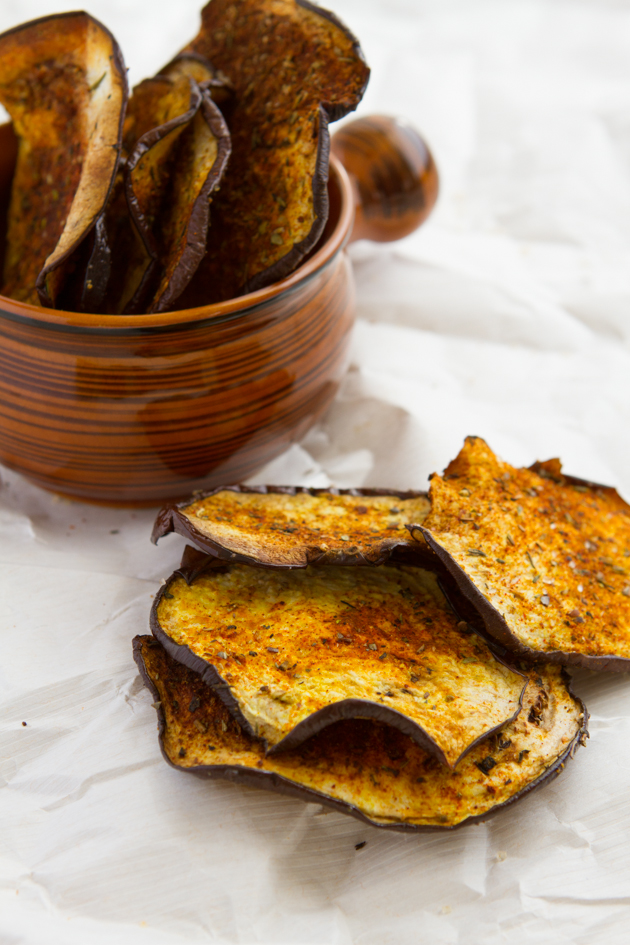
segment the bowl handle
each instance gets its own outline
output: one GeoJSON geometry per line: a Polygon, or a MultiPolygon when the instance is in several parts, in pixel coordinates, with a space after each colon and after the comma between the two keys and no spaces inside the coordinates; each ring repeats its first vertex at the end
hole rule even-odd
{"type": "Polygon", "coordinates": [[[344,124],[333,136],[331,144],[332,151],[341,161],[352,180],[355,192],[356,216],[350,242],[363,238],[381,242],[398,240],[416,230],[429,215],[437,199],[439,186],[438,172],[430,150],[420,134],[411,126],[393,117],[378,115],[372,115],[344,124]]]}

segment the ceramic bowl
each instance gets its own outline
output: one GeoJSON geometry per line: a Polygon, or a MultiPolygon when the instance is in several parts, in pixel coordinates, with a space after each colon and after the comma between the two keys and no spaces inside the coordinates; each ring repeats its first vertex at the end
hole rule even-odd
{"type": "MultiPolygon", "coordinates": [[[[310,256],[291,276],[262,290],[223,303],[160,314],[132,316],[80,314],[36,307],[0,296],[0,462],[43,487],[71,497],[110,504],[153,505],[220,483],[239,483],[302,436],[331,403],[346,368],[355,306],[352,273],[344,248],[351,238],[396,239],[417,226],[429,211],[437,193],[437,176],[429,152],[415,133],[389,118],[376,117],[348,123],[333,140],[329,188],[330,216],[323,238],[310,256]]],[[[0,127],[0,224],[2,233],[16,151],[15,140],[10,125],[0,127]]]]}

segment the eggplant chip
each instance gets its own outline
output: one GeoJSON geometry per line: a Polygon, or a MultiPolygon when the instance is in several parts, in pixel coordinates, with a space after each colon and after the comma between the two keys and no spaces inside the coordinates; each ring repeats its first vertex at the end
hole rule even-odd
{"type": "Polygon", "coordinates": [[[443,766],[396,729],[368,719],[340,721],[316,735],[307,742],[281,755],[265,755],[263,746],[244,732],[219,699],[196,674],[172,659],[151,636],[134,638],[134,655],[143,679],[154,697],[158,714],[159,736],[163,756],[173,767],[208,777],[223,778],[329,806],[376,826],[402,830],[451,829],[489,817],[560,773],[565,763],[587,736],[585,707],[570,691],[562,669],[552,666],[529,675],[520,717],[477,746],[454,771],[443,766]]]}
{"type": "Polygon", "coordinates": [[[113,269],[119,276],[109,284],[105,310],[112,313],[140,311],[157,277],[158,260],[151,228],[159,212],[172,168],[175,150],[179,139],[200,106],[201,94],[195,84],[184,76],[177,80],[161,77],[145,80],[134,88],[130,99],[124,126],[123,145],[125,168],[119,173],[106,216],[108,240],[113,249],[114,259],[113,269]]]}
{"type": "Polygon", "coordinates": [[[344,490],[265,486],[261,487],[228,486],[216,488],[177,505],[167,506],[158,513],[152,536],[154,543],[173,530],[190,540],[201,550],[220,558],[268,567],[301,568],[313,563],[360,564],[383,564],[397,547],[418,547],[405,530],[405,524],[422,522],[431,508],[426,493],[382,490],[344,490]]]}
{"type": "Polygon", "coordinates": [[[319,239],[328,215],[327,183],[329,150],[328,124],[357,107],[370,75],[356,38],[331,14],[304,0],[211,0],[203,10],[201,31],[185,51],[200,54],[228,76],[235,90],[230,122],[234,155],[214,210],[207,255],[186,295],[186,307],[223,300],[263,287],[291,273],[319,239]]]}
{"type": "MultiPolygon", "coordinates": [[[[176,162],[166,195],[165,202],[153,228],[154,239],[160,264],[160,278],[148,308],[149,313],[170,310],[191,280],[205,254],[212,196],[222,178],[231,152],[230,135],[222,115],[208,91],[202,93],[200,106],[178,145],[176,162]]],[[[132,181],[136,170],[130,157],[128,183],[132,181]]]]}
{"type": "Polygon", "coordinates": [[[430,489],[431,513],[418,527],[407,525],[413,536],[429,546],[449,572],[457,589],[481,614],[488,633],[505,646],[525,657],[612,671],[630,670],[630,508],[614,489],[563,475],[559,459],[534,464],[530,469],[517,469],[498,459],[480,437],[468,437],[460,453],[441,476],[433,476],[430,489]]]}
{"type": "Polygon", "coordinates": [[[146,80],[134,89],[125,126],[125,149],[128,155],[124,176],[124,190],[120,186],[108,214],[110,240],[115,248],[116,270],[125,276],[112,283],[106,308],[114,312],[164,311],[171,306],[188,283],[204,255],[208,227],[210,199],[225,167],[230,151],[229,134],[221,114],[208,93],[200,90],[195,80],[182,73],[173,78],[162,76],[146,80]]]}
{"type": "Polygon", "coordinates": [[[17,162],[12,187],[2,293],[30,304],[55,305],[67,279],[70,257],[94,229],[108,199],[116,173],[121,145],[122,122],[127,95],[126,73],[120,49],[109,31],[87,13],[77,12],[46,17],[9,30],[0,36],[0,100],[11,116],[19,142],[17,162]]]}
{"type": "Polygon", "coordinates": [[[189,575],[184,569],[172,576],[155,599],[151,617],[152,632],[172,656],[200,674],[205,682],[216,690],[247,732],[264,740],[271,751],[287,750],[340,718],[375,718],[401,730],[444,763],[453,766],[473,745],[519,713],[524,678],[496,658],[482,639],[458,623],[439,588],[435,574],[410,565],[358,568],[320,567],[296,570],[260,569],[238,564],[224,565],[208,557],[209,569],[189,575]]]}

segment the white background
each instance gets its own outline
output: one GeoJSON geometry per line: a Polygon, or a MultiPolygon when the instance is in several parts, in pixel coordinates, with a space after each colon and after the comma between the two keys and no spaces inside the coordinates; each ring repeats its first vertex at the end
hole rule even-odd
{"type": "MultiPolygon", "coordinates": [[[[179,560],[183,541],[173,536],[154,549],[148,539],[154,511],[106,510],[56,499],[3,470],[0,497],[1,664],[0,669],[0,940],[1,945],[176,945],[199,942],[286,945],[472,945],[628,942],[630,920],[630,683],[625,676],[580,673],[576,682],[592,713],[590,741],[557,781],[489,823],[447,835],[400,835],[382,832],[318,807],[222,783],[205,783],[170,770],[158,755],[154,711],[131,662],[130,638],[146,629],[152,595],[179,560]]],[[[338,399],[319,428],[258,476],[256,481],[424,488],[429,472],[445,467],[469,432],[483,436],[503,458],[518,465],[560,454],[569,472],[615,485],[630,498],[630,3],[625,0],[339,0],[335,9],[359,36],[374,74],[360,113],[391,112],[412,121],[429,139],[443,178],[439,208],[421,231],[399,244],[352,246],[360,302],[352,366],[338,399]]],[[[123,49],[133,83],[152,73],[197,31],[198,13],[194,0],[95,0],[88,9],[113,30],[123,49]]],[[[0,28],[73,6],[34,0],[0,0],[0,28]]]]}

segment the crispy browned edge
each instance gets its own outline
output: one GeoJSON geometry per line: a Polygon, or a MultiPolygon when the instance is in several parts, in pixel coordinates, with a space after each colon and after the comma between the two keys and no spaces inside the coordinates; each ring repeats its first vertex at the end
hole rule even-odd
{"type": "Polygon", "coordinates": [[[189,237],[185,251],[172,275],[167,288],[151,307],[149,312],[162,312],[171,307],[184,290],[192,278],[202,260],[206,250],[207,235],[210,218],[211,195],[221,180],[231,154],[231,139],[227,124],[218,106],[212,99],[210,90],[202,91],[200,107],[207,125],[217,142],[217,154],[211,170],[194,203],[187,225],[189,237]]]}
{"type": "Polygon", "coordinates": [[[373,827],[401,832],[435,832],[452,831],[468,825],[483,822],[559,775],[568,759],[573,757],[578,747],[588,736],[588,712],[583,702],[572,690],[570,677],[563,668],[562,673],[569,693],[579,704],[583,717],[582,725],[563,753],[536,779],[515,795],[481,815],[467,818],[456,825],[443,825],[384,824],[371,819],[354,806],[307,787],[300,787],[294,782],[274,772],[270,772],[233,765],[200,765],[183,769],[172,762],[165,751],[163,738],[166,726],[166,717],[161,704],[160,695],[147,673],[141,653],[142,641],[141,636],[136,636],[132,642],[134,658],[143,681],[153,697],[158,719],[158,736],[161,753],[168,764],[179,771],[185,771],[200,777],[224,779],[250,787],[261,788],[312,803],[318,803],[349,815],[373,827]]]}
{"type": "Polygon", "coordinates": [[[376,496],[390,496],[405,500],[428,495],[423,491],[410,491],[366,488],[362,489],[339,489],[332,487],[313,488],[309,487],[265,485],[261,486],[225,485],[198,493],[178,503],[166,506],[159,511],[152,531],[151,540],[155,545],[160,538],[172,532],[176,532],[194,543],[201,551],[226,561],[249,564],[258,567],[289,569],[306,567],[313,564],[332,564],[354,566],[372,566],[379,565],[390,559],[397,549],[410,550],[414,556],[413,563],[419,563],[421,558],[430,560],[432,556],[425,554],[421,548],[415,549],[408,540],[384,539],[381,545],[382,550],[378,557],[368,559],[361,553],[345,553],[335,552],[329,555],[324,551],[305,549],[303,563],[298,565],[276,564],[262,564],[256,558],[232,551],[213,541],[193,526],[180,511],[194,502],[211,496],[223,491],[229,491],[241,494],[275,494],[294,495],[307,493],[313,496],[325,495],[376,496]]]}
{"type": "MultiPolygon", "coordinates": [[[[630,658],[614,656],[589,656],[583,653],[560,651],[540,651],[524,645],[510,629],[508,624],[498,611],[478,589],[462,568],[423,525],[405,524],[413,538],[416,531],[420,533],[430,553],[434,556],[439,573],[447,578],[443,582],[446,596],[454,609],[465,610],[468,603],[479,613],[486,632],[481,635],[495,640],[515,657],[530,662],[545,662],[609,672],[630,672],[630,658]]],[[[601,490],[624,501],[615,488],[561,473],[556,477],[550,474],[545,463],[537,461],[528,468],[532,471],[560,482],[601,490]]]]}
{"type": "MultiPolygon", "coordinates": [[[[453,763],[449,763],[442,749],[420,725],[396,710],[369,700],[354,698],[345,699],[316,711],[299,723],[283,738],[270,748],[266,740],[257,736],[241,711],[238,701],[232,696],[229,685],[220,674],[215,666],[193,653],[187,645],[175,643],[162,629],[157,615],[160,602],[174,579],[180,575],[189,585],[204,571],[229,569],[230,563],[222,562],[188,546],[184,552],[180,566],[169,578],[156,594],[150,614],[150,630],[171,657],[200,676],[204,683],[213,689],[245,732],[264,745],[266,754],[273,755],[296,747],[336,721],[357,718],[370,718],[396,728],[444,765],[453,768],[477,745],[515,719],[521,710],[527,679],[521,671],[491,647],[493,657],[525,680],[515,712],[472,742],[453,763]]],[[[477,632],[474,625],[470,624],[471,631],[477,632]]],[[[452,607],[449,597],[445,594],[448,604],[452,607]]]]}
{"type": "MultiPolygon", "coordinates": [[[[95,260],[102,254],[108,258],[105,230],[102,224],[97,231],[97,226],[102,219],[113,188],[120,161],[123,129],[128,93],[127,71],[119,44],[107,27],[89,13],[84,14],[100,27],[110,39],[112,46],[112,65],[119,73],[123,87],[123,105],[120,116],[117,141],[117,158],[100,213],[96,216],[93,224],[52,266],[42,268],[36,280],[36,289],[43,307],[53,307],[53,300],[50,298],[46,284],[46,280],[49,274],[67,261],[90,234],[95,233],[95,246],[90,256],[90,261],[95,260]]],[[[36,25],[37,23],[74,16],[83,11],[70,11],[61,13],[43,16],[5,31],[4,36],[19,30],[26,25],[36,25]]],[[[86,272],[83,277],[82,298],[86,297],[87,289],[86,285],[90,272],[86,272]]]]}
{"type": "Polygon", "coordinates": [[[351,109],[325,102],[320,103],[319,114],[318,145],[312,188],[313,196],[313,209],[315,218],[311,231],[284,256],[271,266],[252,277],[240,290],[244,294],[258,290],[289,275],[299,264],[304,257],[316,244],[323,232],[329,215],[328,175],[330,152],[330,142],[329,123],[336,121],[355,109],[361,100],[369,81],[370,72],[358,39],[335,14],[306,0],[295,0],[297,5],[329,21],[344,33],[352,43],[355,54],[366,65],[367,71],[366,80],[355,104],[351,109]]]}
{"type": "MultiPolygon", "coordinates": [[[[353,45],[353,50],[357,57],[362,60],[368,70],[365,83],[361,91],[361,98],[364,93],[369,80],[370,72],[358,39],[346,25],[332,12],[317,5],[310,2],[310,0],[296,0],[296,4],[309,11],[326,19],[343,32],[353,45]]],[[[352,109],[348,110],[339,105],[336,106],[329,103],[321,103],[326,110],[328,120],[332,122],[336,121],[348,114],[352,109]]]]}

